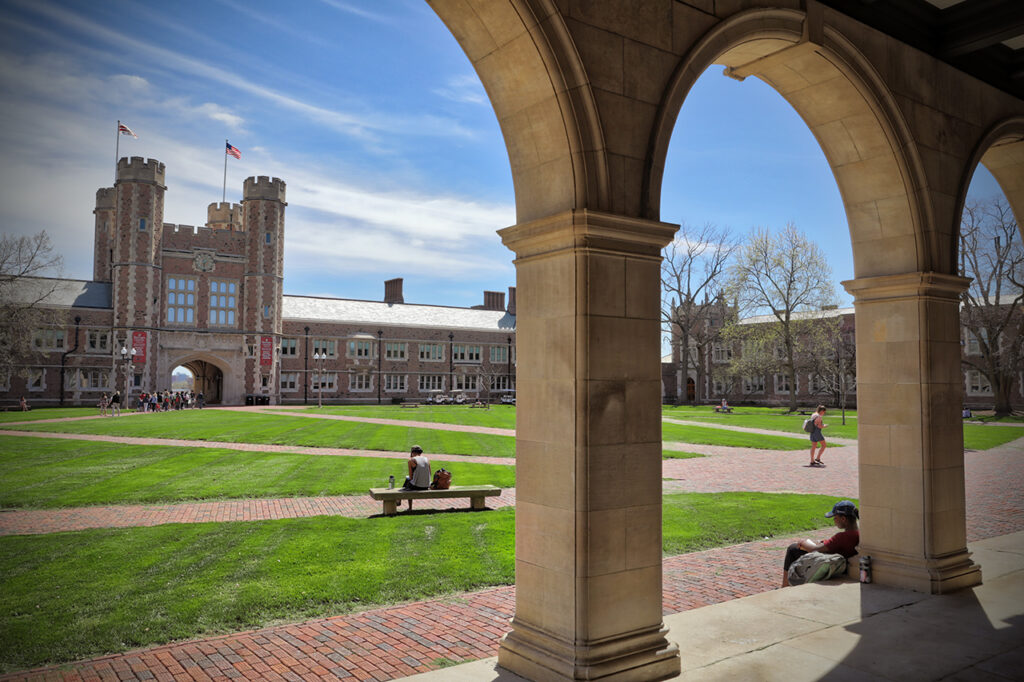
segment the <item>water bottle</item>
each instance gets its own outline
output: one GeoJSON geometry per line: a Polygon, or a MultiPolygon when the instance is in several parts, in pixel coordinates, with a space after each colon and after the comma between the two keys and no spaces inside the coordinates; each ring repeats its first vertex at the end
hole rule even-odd
{"type": "Polygon", "coordinates": [[[395,479],[394,475],[390,475],[392,476],[389,476],[389,488],[392,489],[395,487],[395,479]]]}
{"type": "Polygon", "coordinates": [[[871,583],[871,556],[864,556],[859,559],[860,575],[860,583],[871,583]]]}

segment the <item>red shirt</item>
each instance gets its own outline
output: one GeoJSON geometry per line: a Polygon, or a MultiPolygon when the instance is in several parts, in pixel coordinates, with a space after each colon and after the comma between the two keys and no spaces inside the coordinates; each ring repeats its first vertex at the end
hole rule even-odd
{"type": "Polygon", "coordinates": [[[857,554],[856,548],[859,543],[859,530],[845,530],[831,537],[824,541],[824,549],[826,553],[839,553],[847,559],[857,554]]]}

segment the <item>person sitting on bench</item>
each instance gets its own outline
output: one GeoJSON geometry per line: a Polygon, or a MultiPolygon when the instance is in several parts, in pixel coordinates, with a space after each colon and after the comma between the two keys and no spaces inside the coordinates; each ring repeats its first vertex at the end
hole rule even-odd
{"type": "MultiPolygon", "coordinates": [[[[417,445],[412,446],[410,456],[408,460],[408,475],[402,488],[404,490],[425,490],[429,489],[431,482],[431,472],[429,460],[423,454],[422,448],[417,445]]],[[[408,499],[408,509],[411,510],[413,505],[412,499],[408,499]]]]}

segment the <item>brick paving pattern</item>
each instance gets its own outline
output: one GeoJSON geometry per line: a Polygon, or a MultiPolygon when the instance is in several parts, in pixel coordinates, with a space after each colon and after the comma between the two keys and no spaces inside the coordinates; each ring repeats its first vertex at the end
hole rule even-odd
{"type": "MultiPolygon", "coordinates": [[[[213,638],[168,645],[80,662],[69,666],[18,673],[0,678],[4,680],[207,680],[252,679],[283,680],[316,679],[388,680],[436,668],[443,660],[469,660],[493,655],[514,611],[514,585],[444,598],[213,638]]],[[[856,448],[848,447],[825,452],[826,469],[803,467],[806,453],[752,451],[718,446],[688,446],[684,449],[706,453],[705,459],[665,460],[666,492],[748,490],[818,492],[838,496],[857,496],[856,448]]],[[[779,565],[783,548],[796,537],[771,539],[668,558],[663,563],[663,612],[672,613],[758,593],[777,587],[781,576],[769,571],[751,571],[748,567],[779,565]]],[[[968,541],[1017,531],[1024,520],[1024,507],[1019,494],[1024,482],[1024,441],[1019,440],[984,452],[968,452],[965,456],[968,541]]],[[[353,497],[304,499],[315,509],[320,500],[335,500],[341,513],[357,503],[353,497]]],[[[290,502],[283,500],[238,502],[262,504],[290,502]]],[[[288,446],[282,452],[302,451],[288,446]]]]}

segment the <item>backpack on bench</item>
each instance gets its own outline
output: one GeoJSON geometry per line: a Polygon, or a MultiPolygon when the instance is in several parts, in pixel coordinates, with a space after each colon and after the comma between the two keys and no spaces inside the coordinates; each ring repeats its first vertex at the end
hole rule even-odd
{"type": "Polygon", "coordinates": [[[430,488],[436,490],[444,490],[450,488],[452,474],[443,467],[435,472],[430,488]]]}

